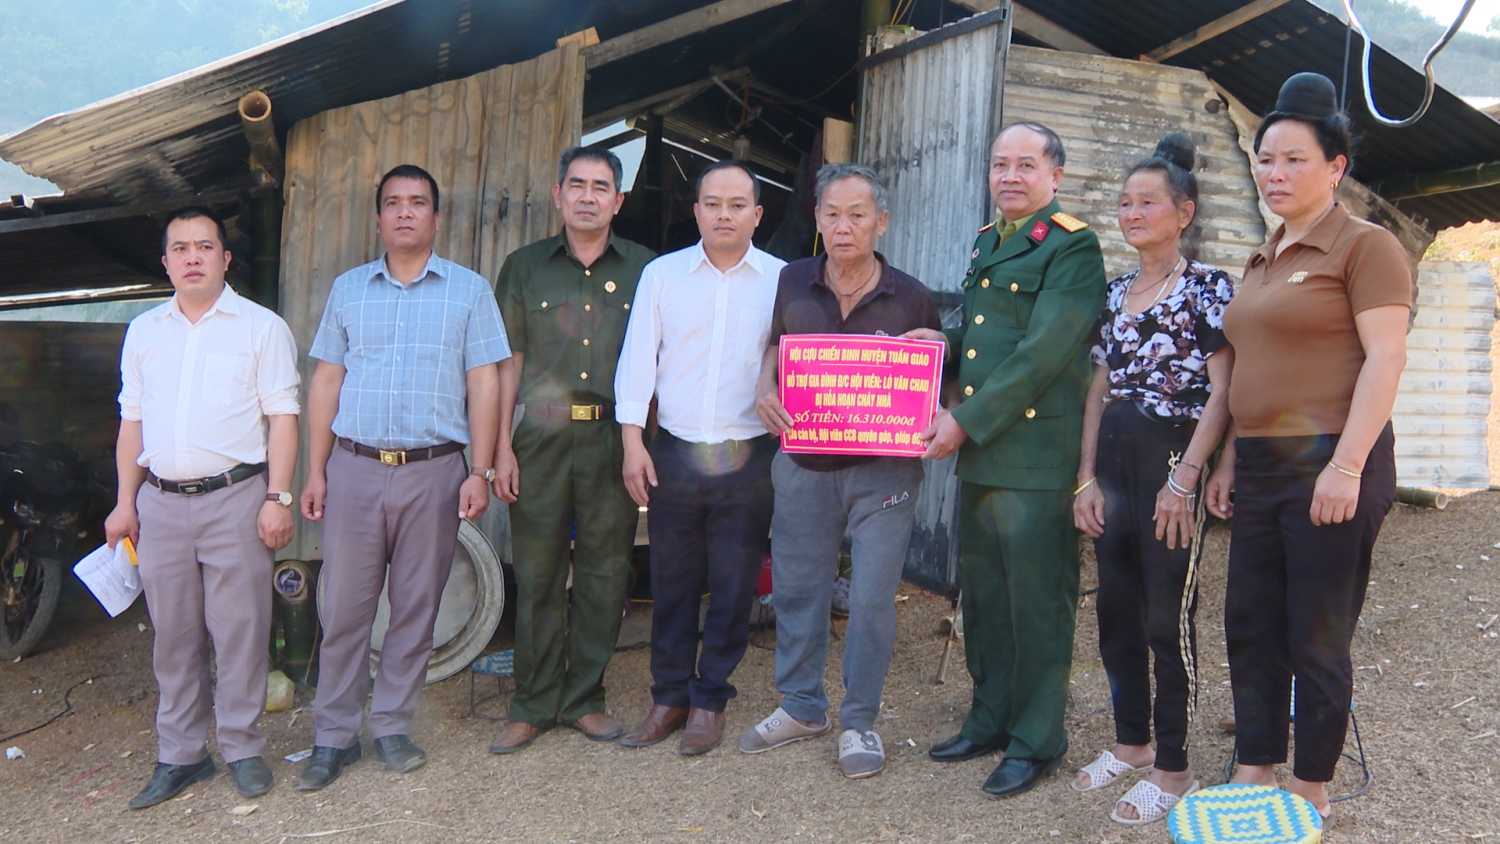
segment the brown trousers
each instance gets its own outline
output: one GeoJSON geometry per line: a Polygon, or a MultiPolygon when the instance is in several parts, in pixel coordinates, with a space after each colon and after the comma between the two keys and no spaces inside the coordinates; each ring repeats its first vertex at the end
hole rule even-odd
{"type": "Polygon", "coordinates": [[[357,741],[365,699],[370,694],[369,730],[373,738],[407,734],[425,678],[438,606],[451,569],[458,529],[458,493],[468,471],[461,452],[401,466],[390,466],[336,447],[327,466],[327,494],[324,511],[321,621],[324,631],[319,657],[320,676],[315,701],[315,746],[347,748],[357,741]],[[387,585],[391,611],[372,694],[369,666],[371,633],[382,588],[387,585]]]}
{"type": "Polygon", "coordinates": [[[261,755],[267,740],[255,724],[266,702],[274,554],[258,536],[256,523],[268,487],[264,473],[223,489],[192,498],[143,485],[136,499],[140,525],[139,569],[155,634],[153,666],[159,689],[158,715],[159,762],[176,765],[195,764],[207,756],[206,738],[211,712],[217,720],[215,735],[224,761],[230,762],[261,755]],[[208,644],[212,639],[218,682],[211,681],[208,644]]]}

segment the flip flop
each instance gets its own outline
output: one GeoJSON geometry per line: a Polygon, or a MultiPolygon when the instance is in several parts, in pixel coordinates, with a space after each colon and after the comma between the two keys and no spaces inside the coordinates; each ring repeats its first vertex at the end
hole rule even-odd
{"type": "Polygon", "coordinates": [[[1128,773],[1150,771],[1153,766],[1149,765],[1136,768],[1120,760],[1111,751],[1105,750],[1097,759],[1081,768],[1079,772],[1089,774],[1090,786],[1086,788],[1078,788],[1076,779],[1069,785],[1076,791],[1084,793],[1101,789],[1120,776],[1128,773]]]}
{"type": "Polygon", "coordinates": [[[1164,819],[1173,807],[1185,797],[1197,791],[1201,786],[1200,781],[1194,781],[1185,793],[1180,796],[1167,793],[1148,780],[1142,780],[1130,789],[1117,803],[1110,816],[1115,822],[1129,826],[1142,826],[1154,823],[1164,819]],[[1118,808],[1120,802],[1136,808],[1139,818],[1128,819],[1119,815],[1118,808]]]}

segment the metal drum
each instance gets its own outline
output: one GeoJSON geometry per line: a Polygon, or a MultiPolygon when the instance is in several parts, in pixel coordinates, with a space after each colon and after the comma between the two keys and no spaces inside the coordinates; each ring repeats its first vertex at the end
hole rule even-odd
{"type": "MultiPolygon", "coordinates": [[[[505,604],[504,581],[499,558],[489,540],[470,522],[461,520],[451,571],[440,600],[439,610],[434,626],[433,651],[428,664],[426,682],[430,684],[447,678],[466,668],[488,645],[499,623],[505,604]]],[[[384,635],[389,624],[390,607],[387,594],[383,588],[372,630],[370,660],[372,676],[378,665],[384,635]]],[[[325,579],[319,578],[317,595],[320,611],[325,599],[325,579]]]]}

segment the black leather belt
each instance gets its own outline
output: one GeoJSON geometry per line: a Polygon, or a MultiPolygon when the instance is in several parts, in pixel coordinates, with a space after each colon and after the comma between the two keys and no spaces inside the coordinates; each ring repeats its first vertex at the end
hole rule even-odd
{"type": "Polygon", "coordinates": [[[146,482],[164,492],[189,496],[195,496],[218,490],[256,476],[266,471],[267,463],[240,464],[222,474],[204,478],[181,481],[176,481],[161,479],[148,469],[146,476],[146,482]]]}
{"type": "Polygon", "coordinates": [[[432,459],[463,450],[465,446],[461,443],[451,442],[430,447],[406,450],[372,448],[346,438],[340,437],[336,440],[340,446],[353,454],[377,460],[386,465],[398,466],[432,459]]]}
{"type": "Polygon", "coordinates": [[[535,412],[538,416],[553,419],[564,419],[574,421],[612,421],[614,417],[615,403],[605,403],[601,404],[583,404],[561,405],[545,404],[527,405],[527,413],[535,412]]]}

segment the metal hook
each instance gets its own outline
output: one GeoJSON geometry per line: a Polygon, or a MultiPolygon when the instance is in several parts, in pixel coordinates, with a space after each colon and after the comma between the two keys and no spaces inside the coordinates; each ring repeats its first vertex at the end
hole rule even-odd
{"type": "Polygon", "coordinates": [[[1424,116],[1431,104],[1435,91],[1435,74],[1431,66],[1436,57],[1447,45],[1463,25],[1476,0],[1466,0],[1456,19],[1425,56],[1422,67],[1425,77],[1425,93],[1421,104],[1415,113],[1408,118],[1397,120],[1387,117],[1381,113],[1375,103],[1371,82],[1371,62],[1374,44],[1355,11],[1353,0],[1342,0],[1349,23],[1360,35],[1364,42],[1362,65],[1363,89],[1369,112],[1381,124],[1394,128],[1405,128],[1411,126],[1424,116]]]}

